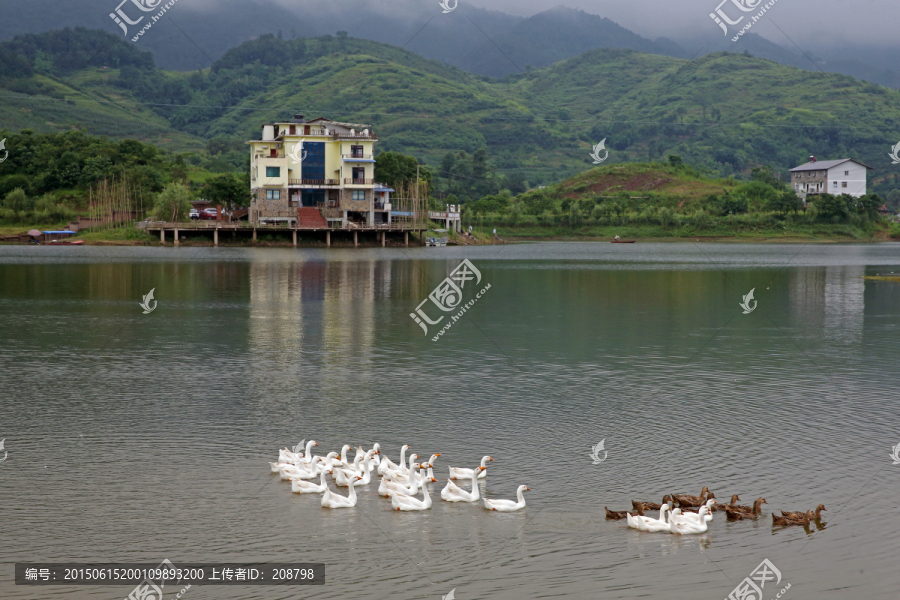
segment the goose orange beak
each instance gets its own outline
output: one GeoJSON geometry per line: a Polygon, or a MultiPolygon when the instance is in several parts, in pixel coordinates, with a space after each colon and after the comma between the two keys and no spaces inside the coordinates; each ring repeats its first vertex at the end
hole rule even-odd
{"type": "Polygon", "coordinates": [[[434,455],[438,457],[441,456],[441,453],[437,453],[434,455]]]}

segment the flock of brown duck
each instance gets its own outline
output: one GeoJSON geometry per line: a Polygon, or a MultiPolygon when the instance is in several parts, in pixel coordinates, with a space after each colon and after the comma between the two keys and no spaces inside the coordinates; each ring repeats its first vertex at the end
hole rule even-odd
{"type": "MultiPolygon", "coordinates": [[[[725,511],[727,520],[731,521],[735,520],[756,519],[761,513],[761,505],[768,502],[761,496],[750,506],[737,505],[740,498],[737,494],[732,495],[730,503],[726,504],[717,503],[715,494],[709,491],[704,485],[699,496],[695,496],[683,494],[668,494],[663,497],[661,503],[632,500],[632,511],[611,511],[604,506],[607,520],[615,520],[626,519],[630,512],[643,517],[645,510],[653,511],[661,509],[664,504],[674,505],[681,508],[683,512],[690,512],[697,513],[702,506],[708,506],[710,512],[725,511]]],[[[787,511],[781,510],[781,515],[772,514],[773,526],[783,527],[790,526],[807,526],[813,521],[820,529],[823,524],[821,520],[821,512],[827,510],[823,504],[819,504],[814,511],[787,511]]]]}

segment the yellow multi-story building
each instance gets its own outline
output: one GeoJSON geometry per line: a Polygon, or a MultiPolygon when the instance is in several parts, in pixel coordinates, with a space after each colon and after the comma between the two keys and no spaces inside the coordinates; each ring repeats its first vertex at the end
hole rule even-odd
{"type": "Polygon", "coordinates": [[[249,220],[255,224],[286,223],[294,227],[349,227],[351,223],[364,227],[372,227],[391,222],[390,188],[374,182],[374,143],[379,140],[369,125],[339,122],[323,118],[306,121],[302,115],[296,115],[292,121],[263,125],[261,139],[246,142],[250,146],[252,199],[249,209],[249,220]]]}

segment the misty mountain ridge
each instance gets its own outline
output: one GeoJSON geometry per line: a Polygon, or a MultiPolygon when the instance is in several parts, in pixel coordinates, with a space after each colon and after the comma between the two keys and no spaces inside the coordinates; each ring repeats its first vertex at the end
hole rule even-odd
{"type": "MultiPolygon", "coordinates": [[[[451,12],[443,15],[437,5],[409,0],[394,0],[362,5],[354,0],[334,0],[321,5],[284,4],[274,0],[218,0],[214,2],[177,4],[134,45],[152,52],[157,64],[165,69],[186,71],[207,67],[229,49],[265,34],[280,32],[285,39],[331,35],[343,29],[351,36],[398,46],[481,76],[501,77],[536,67],[543,67],[597,48],[628,49],[684,59],[720,51],[743,52],[806,70],[844,73],[879,85],[900,88],[900,73],[894,70],[891,58],[898,50],[843,44],[840,49],[823,46],[824,59],[813,55],[815,63],[794,48],[785,48],[751,32],[735,43],[713,31],[706,37],[648,39],[606,18],[560,5],[525,18],[461,3],[451,12]]],[[[28,3],[0,0],[0,41],[22,33],[35,33],[60,28],[60,24],[46,17],[59,12],[58,0],[33,0],[28,3]]],[[[122,37],[122,30],[109,16],[117,4],[111,0],[81,0],[79,10],[67,13],[63,26],[101,29],[122,37]]],[[[131,26],[130,36],[140,27],[131,26]]]]}

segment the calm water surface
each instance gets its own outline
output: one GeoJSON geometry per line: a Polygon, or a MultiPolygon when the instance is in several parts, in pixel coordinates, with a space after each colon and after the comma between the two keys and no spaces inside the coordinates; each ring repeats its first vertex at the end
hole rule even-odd
{"type": "Polygon", "coordinates": [[[0,433],[10,454],[0,466],[0,598],[122,599],[131,587],[16,587],[12,581],[15,561],[142,562],[324,562],[328,584],[320,587],[192,587],[187,600],[308,598],[403,599],[439,598],[455,587],[458,600],[565,598],[723,598],[766,557],[779,568],[791,599],[896,598],[900,587],[898,552],[900,465],[892,465],[890,448],[900,442],[900,284],[863,279],[864,275],[900,274],[900,244],[858,245],[612,244],[546,243],[469,249],[284,250],[0,247],[0,433]],[[404,443],[424,457],[440,451],[435,475],[443,481],[448,466],[474,466],[485,453],[495,457],[481,490],[490,497],[511,498],[519,484],[528,484],[527,509],[507,515],[438,500],[443,482],[432,486],[434,506],[427,512],[397,513],[367,485],[356,509],[323,510],[318,495],[296,495],[268,469],[279,449],[305,438],[319,440],[318,452],[377,442],[395,462],[404,443]],[[727,523],[720,512],[702,537],[641,533],[604,518],[603,507],[627,509],[632,498],[658,501],[665,493],[697,493],[706,485],[720,498],[768,499],[759,521],[727,523]],[[462,258],[470,258],[491,288],[435,343],[409,316],[462,258]],[[820,502],[827,507],[822,527],[773,529],[771,511],[810,509],[820,502]],[[153,287],[159,308],[145,316],[137,303],[153,287]],[[603,438],[609,457],[593,466],[589,449],[603,438]],[[752,287],[759,307],[745,316],[738,304],[752,287]]]}

